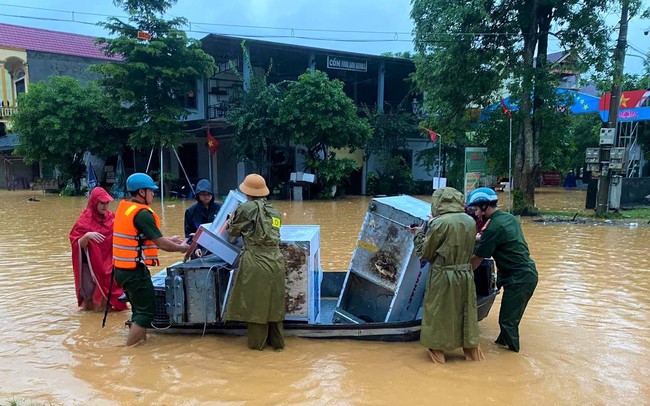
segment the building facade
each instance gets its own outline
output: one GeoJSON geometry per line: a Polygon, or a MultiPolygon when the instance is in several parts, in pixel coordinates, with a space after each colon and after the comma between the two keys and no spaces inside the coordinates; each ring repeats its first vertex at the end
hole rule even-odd
{"type": "MultiPolygon", "coordinates": [[[[203,120],[211,133],[220,142],[210,176],[213,180],[218,193],[224,194],[237,186],[249,170],[241,163],[234,162],[230,149],[233,134],[226,121],[226,116],[231,105],[236,102],[248,84],[252,75],[267,75],[268,83],[278,83],[289,80],[297,80],[302,73],[316,70],[323,71],[332,79],[341,80],[344,84],[344,91],[359,107],[366,106],[387,111],[406,105],[411,109],[412,91],[408,78],[415,70],[414,63],[408,59],[373,55],[239,38],[211,34],[201,40],[203,49],[215,59],[217,66],[214,74],[202,83],[205,111],[199,110],[190,120],[203,120]],[[246,57],[251,63],[245,63],[246,57]]],[[[365,194],[367,172],[377,169],[374,160],[364,161],[364,151],[359,150],[351,154],[346,151],[339,151],[336,156],[350,158],[357,162],[359,170],[353,173],[347,187],[349,194],[365,194]]],[[[269,180],[272,186],[288,182],[290,173],[304,171],[305,163],[298,146],[294,146],[290,157],[281,157],[282,164],[275,165],[269,180]]],[[[199,154],[209,157],[203,141],[197,141],[199,154]]],[[[425,170],[413,164],[414,175],[425,170]]],[[[413,149],[406,152],[413,155],[413,149]]]]}
{"type": "Polygon", "coordinates": [[[13,155],[13,151],[18,144],[18,137],[10,131],[10,117],[19,107],[16,102],[18,95],[29,91],[29,84],[46,80],[50,77],[64,75],[74,77],[83,83],[98,77],[88,71],[88,66],[118,59],[105,56],[95,44],[94,37],[0,23],[0,78],[2,105],[0,120],[0,156],[2,160],[0,167],[0,188],[17,189],[28,188],[44,178],[52,178],[52,169],[39,164],[26,165],[21,157],[13,155]]]}

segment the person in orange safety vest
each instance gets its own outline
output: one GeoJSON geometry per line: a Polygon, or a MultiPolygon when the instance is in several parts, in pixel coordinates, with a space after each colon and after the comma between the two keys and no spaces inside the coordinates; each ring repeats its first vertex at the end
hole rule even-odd
{"type": "Polygon", "coordinates": [[[132,321],[126,342],[126,346],[132,346],[146,339],[147,328],[151,326],[155,313],[155,294],[148,266],[159,266],[158,249],[171,252],[186,252],[189,246],[178,237],[164,237],[160,230],[160,220],[154,211],[149,207],[153,201],[154,191],[158,189],[152,178],[143,173],[134,173],[127,179],[126,186],[132,196],[132,200],[123,200],[119,203],[115,217],[113,233],[113,262],[116,282],[122,287],[126,293],[132,309],[132,321]]]}

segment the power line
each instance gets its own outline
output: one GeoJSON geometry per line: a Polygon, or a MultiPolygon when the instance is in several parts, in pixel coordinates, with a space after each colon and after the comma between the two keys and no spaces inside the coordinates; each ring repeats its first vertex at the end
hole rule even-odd
{"type": "MultiPolygon", "coordinates": [[[[196,30],[187,30],[187,32],[210,35],[208,34],[212,34],[235,37],[278,39],[285,38],[290,39],[294,38],[297,39],[319,41],[346,42],[370,43],[377,42],[412,42],[412,40],[400,39],[371,39],[331,38],[313,37],[294,35],[266,35],[244,34],[214,33],[216,32],[196,30]]],[[[43,21],[66,22],[76,23],[88,25],[97,26],[97,23],[75,20],[64,19],[48,17],[37,17],[0,13],[0,16],[29,19],[43,21]]]]}
{"type": "MultiPolygon", "coordinates": [[[[192,24],[208,26],[216,26],[234,28],[262,29],[269,30],[295,31],[316,32],[348,33],[402,35],[411,35],[411,32],[389,31],[377,31],[355,30],[322,29],[308,28],[281,27],[252,25],[230,24],[222,23],[200,22],[188,21],[188,24],[192,25],[192,24]]],[[[47,8],[9,4],[0,4],[0,6],[34,10],[46,11],[71,14],[73,16],[77,14],[82,15],[119,18],[129,18],[126,16],[118,16],[109,14],[91,13],[72,10],[66,10],[47,8]]]]}
{"type": "Polygon", "coordinates": [[[17,18],[32,19],[32,20],[47,21],[66,22],[70,22],[88,25],[97,26],[97,23],[92,22],[88,22],[76,20],[63,19],[47,17],[42,17],[28,16],[9,14],[1,13],[0,16],[17,18]]]}
{"type": "MultiPolygon", "coordinates": [[[[356,42],[409,42],[412,40],[400,40],[398,35],[406,35],[411,36],[412,32],[396,31],[345,30],[337,29],[326,29],[283,27],[218,23],[188,21],[187,23],[191,29],[187,32],[206,33],[205,31],[200,31],[192,30],[192,25],[205,26],[210,26],[267,30],[290,31],[290,35],[283,36],[271,35],[266,36],[260,35],[247,37],[272,38],[294,38],[314,40],[356,42]],[[393,39],[369,40],[370,39],[348,40],[295,36],[295,31],[312,32],[326,32],[330,33],[382,35],[394,35],[393,39]]],[[[65,21],[80,22],[73,17],[77,14],[82,15],[97,16],[119,18],[127,18],[129,17],[106,14],[82,12],[73,10],[65,10],[0,3],[0,6],[46,11],[71,14],[71,20],[57,19],[51,19],[51,21],[65,21]]],[[[490,33],[468,32],[457,32],[453,33],[431,33],[432,36],[509,36],[520,35],[517,33],[490,33]]],[[[42,18],[35,17],[0,14],[6,16],[22,18],[31,18],[45,20],[49,18],[41,17],[42,18]]],[[[82,23],[91,24],[87,22],[82,23]]]]}

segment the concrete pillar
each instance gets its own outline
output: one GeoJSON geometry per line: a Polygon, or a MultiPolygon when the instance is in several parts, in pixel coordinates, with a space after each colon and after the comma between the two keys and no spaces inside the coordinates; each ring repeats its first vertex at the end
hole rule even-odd
{"type": "Polygon", "coordinates": [[[243,162],[239,162],[237,165],[237,185],[241,184],[244,180],[246,176],[246,164],[243,162]]]}
{"type": "Polygon", "coordinates": [[[250,56],[250,48],[248,44],[245,43],[243,53],[243,90],[247,93],[250,89],[251,72],[252,68],[250,56]]]}
{"type": "Polygon", "coordinates": [[[377,99],[377,107],[378,111],[382,111],[383,113],[384,103],[385,79],[385,62],[382,61],[379,66],[378,75],[377,99]]]}
{"type": "Polygon", "coordinates": [[[308,67],[311,72],[313,73],[316,69],[316,64],[315,53],[311,53],[309,57],[308,63],[308,67]]]}
{"type": "Polygon", "coordinates": [[[6,70],[4,64],[5,63],[0,63],[0,73],[1,77],[2,93],[2,107],[9,107],[8,98],[7,86],[6,75],[6,70]]]}

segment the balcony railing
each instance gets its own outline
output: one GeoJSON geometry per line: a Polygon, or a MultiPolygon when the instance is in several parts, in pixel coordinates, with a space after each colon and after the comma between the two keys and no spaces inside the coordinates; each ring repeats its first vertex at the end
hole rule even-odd
{"type": "Polygon", "coordinates": [[[229,104],[226,102],[219,102],[219,103],[208,106],[208,120],[225,120],[229,109],[229,104]]]}
{"type": "Polygon", "coordinates": [[[0,117],[3,118],[8,118],[12,115],[16,113],[17,109],[17,107],[13,106],[2,106],[0,109],[0,117]]]}

